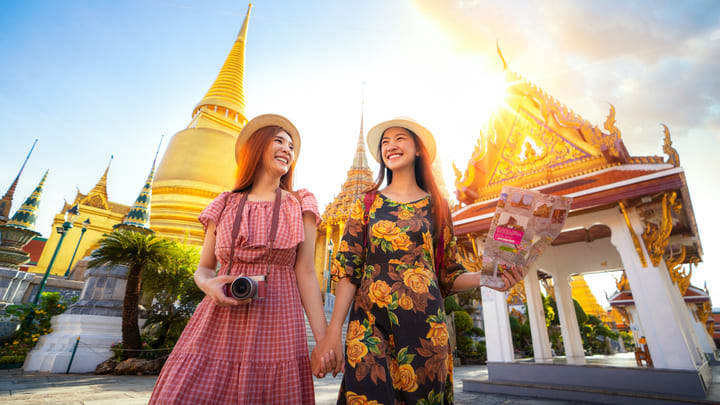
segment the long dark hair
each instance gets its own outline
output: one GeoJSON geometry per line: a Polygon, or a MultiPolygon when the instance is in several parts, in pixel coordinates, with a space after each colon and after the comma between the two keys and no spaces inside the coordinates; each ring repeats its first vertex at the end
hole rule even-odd
{"type": "MultiPolygon", "coordinates": [[[[432,168],[430,159],[426,148],[419,137],[415,133],[409,129],[403,128],[409,132],[413,139],[419,153],[414,162],[414,173],[416,182],[419,187],[430,195],[430,204],[435,226],[435,239],[442,230],[438,228],[440,223],[447,225],[450,219],[449,216],[448,202],[442,195],[436,181],[432,168]]],[[[377,191],[381,186],[387,176],[387,186],[392,182],[392,171],[385,165],[381,151],[383,134],[378,145],[378,155],[380,158],[380,169],[374,185],[367,190],[367,192],[377,191]]]]}
{"type": "MultiPolygon", "coordinates": [[[[245,143],[238,152],[237,161],[236,183],[233,192],[241,192],[249,190],[252,187],[256,172],[260,166],[260,163],[265,150],[277,134],[285,130],[279,126],[267,126],[259,129],[254,132],[245,143]]],[[[293,173],[296,162],[294,158],[287,173],[280,178],[280,188],[287,191],[292,191],[293,181],[293,173]]]]}

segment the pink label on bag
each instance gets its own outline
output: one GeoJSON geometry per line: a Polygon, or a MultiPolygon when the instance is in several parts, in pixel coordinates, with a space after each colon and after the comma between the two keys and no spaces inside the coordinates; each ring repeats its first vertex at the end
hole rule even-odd
{"type": "Polygon", "coordinates": [[[493,236],[494,240],[510,243],[517,245],[521,243],[524,232],[519,230],[501,226],[497,226],[495,232],[493,236]]]}

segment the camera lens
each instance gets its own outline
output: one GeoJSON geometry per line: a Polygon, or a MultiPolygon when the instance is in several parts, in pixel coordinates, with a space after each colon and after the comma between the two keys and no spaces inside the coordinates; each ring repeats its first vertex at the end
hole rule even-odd
{"type": "Polygon", "coordinates": [[[234,298],[239,299],[245,299],[250,298],[254,295],[253,280],[246,277],[239,277],[232,282],[231,289],[231,293],[234,298]]]}

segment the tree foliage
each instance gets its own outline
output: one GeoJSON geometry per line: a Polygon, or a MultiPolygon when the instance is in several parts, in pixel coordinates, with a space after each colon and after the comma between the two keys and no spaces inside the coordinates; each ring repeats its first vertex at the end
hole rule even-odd
{"type": "Polygon", "coordinates": [[[123,305],[122,330],[122,343],[125,350],[136,351],[141,349],[141,340],[138,322],[138,308],[141,278],[150,270],[167,267],[171,261],[173,247],[171,242],[151,234],[125,230],[116,230],[100,240],[100,247],[93,252],[88,267],[93,267],[105,265],[124,265],[128,267],[128,273],[123,305]]]}
{"type": "Polygon", "coordinates": [[[204,294],[196,285],[193,278],[199,259],[199,254],[196,248],[173,242],[169,252],[172,258],[163,268],[151,268],[144,274],[142,285],[144,301],[149,303],[148,318],[143,328],[144,339],[152,349],[172,348],[179,337],[198,304],[204,298],[204,294]]]}

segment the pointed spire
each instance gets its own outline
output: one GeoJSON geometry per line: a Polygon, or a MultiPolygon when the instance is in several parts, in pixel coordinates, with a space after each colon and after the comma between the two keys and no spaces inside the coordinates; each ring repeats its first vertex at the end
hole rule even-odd
{"type": "Polygon", "coordinates": [[[151,169],[146,181],[132,207],[123,219],[122,223],[115,225],[114,228],[126,228],[130,227],[135,229],[140,228],[149,231],[150,208],[152,193],[152,184],[155,172],[155,167],[157,158],[164,135],[162,135],[160,142],[158,145],[155,157],[153,161],[151,169]]]}
{"type": "Polygon", "coordinates": [[[0,224],[5,223],[9,219],[9,215],[11,208],[12,202],[17,185],[20,177],[37,143],[38,139],[35,140],[15,179],[5,194],[0,201],[0,224]]]}
{"type": "Polygon", "coordinates": [[[43,189],[48,173],[47,169],[40,182],[33,192],[15,213],[10,221],[6,225],[33,231],[34,231],[37,217],[37,210],[38,210],[43,189]]]}
{"type": "Polygon", "coordinates": [[[114,155],[111,155],[110,159],[106,168],[103,174],[96,185],[93,188],[88,195],[93,194],[93,192],[100,193],[107,196],[107,178],[108,174],[114,155]]]}
{"type": "Polygon", "coordinates": [[[225,110],[225,116],[230,120],[234,120],[236,114],[239,115],[238,121],[242,123],[246,122],[245,111],[244,78],[245,47],[249,18],[252,5],[250,3],[243,24],[233,46],[215,81],[202,100],[196,106],[193,112],[193,118],[202,106],[209,106],[218,107],[225,110]]]}
{"type": "Polygon", "coordinates": [[[356,151],[353,162],[352,169],[358,170],[369,169],[368,165],[365,151],[364,134],[364,82],[363,85],[363,93],[361,105],[361,111],[360,130],[357,144],[356,151]]]}
{"type": "Polygon", "coordinates": [[[80,202],[80,204],[87,205],[102,209],[108,209],[107,179],[108,173],[114,156],[112,154],[103,174],[96,184],[80,202]]]}

